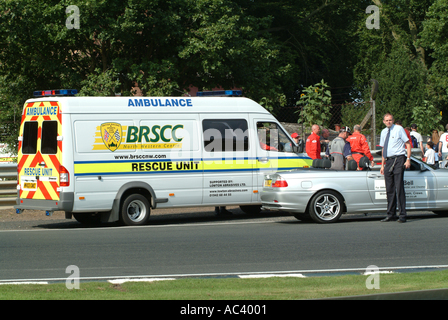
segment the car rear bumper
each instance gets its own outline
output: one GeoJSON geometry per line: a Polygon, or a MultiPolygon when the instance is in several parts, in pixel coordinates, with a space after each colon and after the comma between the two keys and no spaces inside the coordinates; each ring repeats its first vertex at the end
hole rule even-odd
{"type": "Polygon", "coordinates": [[[295,192],[275,192],[263,191],[261,194],[262,207],[269,210],[289,212],[305,212],[307,205],[309,197],[308,196],[302,197],[295,192]]]}

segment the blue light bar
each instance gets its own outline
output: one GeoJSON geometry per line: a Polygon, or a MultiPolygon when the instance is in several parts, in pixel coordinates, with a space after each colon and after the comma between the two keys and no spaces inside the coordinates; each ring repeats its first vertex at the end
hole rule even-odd
{"type": "Polygon", "coordinates": [[[34,91],[33,94],[34,97],[38,97],[55,96],[73,96],[77,94],[79,92],[75,89],[58,89],[56,90],[48,90],[34,91]]]}
{"type": "Polygon", "coordinates": [[[200,97],[213,96],[218,96],[223,97],[228,96],[226,97],[235,96],[242,96],[242,90],[221,90],[217,91],[209,91],[197,92],[197,94],[196,95],[200,97]]]}

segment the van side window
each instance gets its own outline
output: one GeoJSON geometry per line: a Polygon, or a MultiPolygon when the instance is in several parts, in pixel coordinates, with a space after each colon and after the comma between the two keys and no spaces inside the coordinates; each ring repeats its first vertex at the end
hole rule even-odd
{"type": "Polygon", "coordinates": [[[264,150],[280,152],[292,152],[292,147],[294,143],[290,137],[275,123],[271,122],[257,122],[257,131],[260,148],[264,150]]]}
{"type": "Polygon", "coordinates": [[[205,152],[221,152],[244,151],[249,151],[248,132],[248,127],[246,119],[208,119],[203,121],[204,145],[205,152]]]}
{"type": "Polygon", "coordinates": [[[41,146],[41,150],[42,154],[56,154],[57,152],[57,121],[43,121],[42,128],[41,146]]]}
{"type": "Polygon", "coordinates": [[[24,123],[23,135],[22,148],[22,153],[25,154],[35,154],[37,150],[37,144],[38,126],[38,122],[34,121],[29,121],[24,123]]]}

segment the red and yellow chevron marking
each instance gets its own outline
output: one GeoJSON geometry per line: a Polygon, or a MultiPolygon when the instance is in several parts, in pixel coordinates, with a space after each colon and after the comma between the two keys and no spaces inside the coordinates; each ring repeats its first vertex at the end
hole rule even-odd
{"type": "Polygon", "coordinates": [[[34,121],[38,123],[37,143],[37,149],[36,154],[22,154],[22,141],[19,140],[18,153],[18,170],[20,190],[20,198],[25,199],[59,200],[59,170],[62,151],[62,141],[57,142],[58,147],[56,154],[45,154],[41,153],[41,145],[42,125],[44,121],[58,121],[58,136],[62,136],[62,118],[59,103],[54,101],[46,101],[42,102],[27,103],[24,108],[21,122],[20,135],[23,139],[24,123],[28,121],[34,121]],[[40,164],[45,163],[45,165],[40,164]]]}

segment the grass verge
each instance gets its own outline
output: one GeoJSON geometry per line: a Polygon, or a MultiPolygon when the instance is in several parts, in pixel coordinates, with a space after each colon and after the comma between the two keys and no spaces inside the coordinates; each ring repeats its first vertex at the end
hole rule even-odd
{"type": "Polygon", "coordinates": [[[366,281],[369,276],[357,275],[314,277],[305,278],[279,277],[256,279],[185,279],[149,282],[129,282],[119,285],[106,282],[80,282],[80,289],[67,290],[65,283],[42,285],[30,284],[18,285],[0,284],[0,300],[119,300],[137,300],[141,299],[156,300],[277,300],[310,299],[345,296],[362,295],[432,289],[448,288],[448,270],[440,271],[394,274],[381,274],[379,279],[380,289],[366,289],[366,281]]]}

